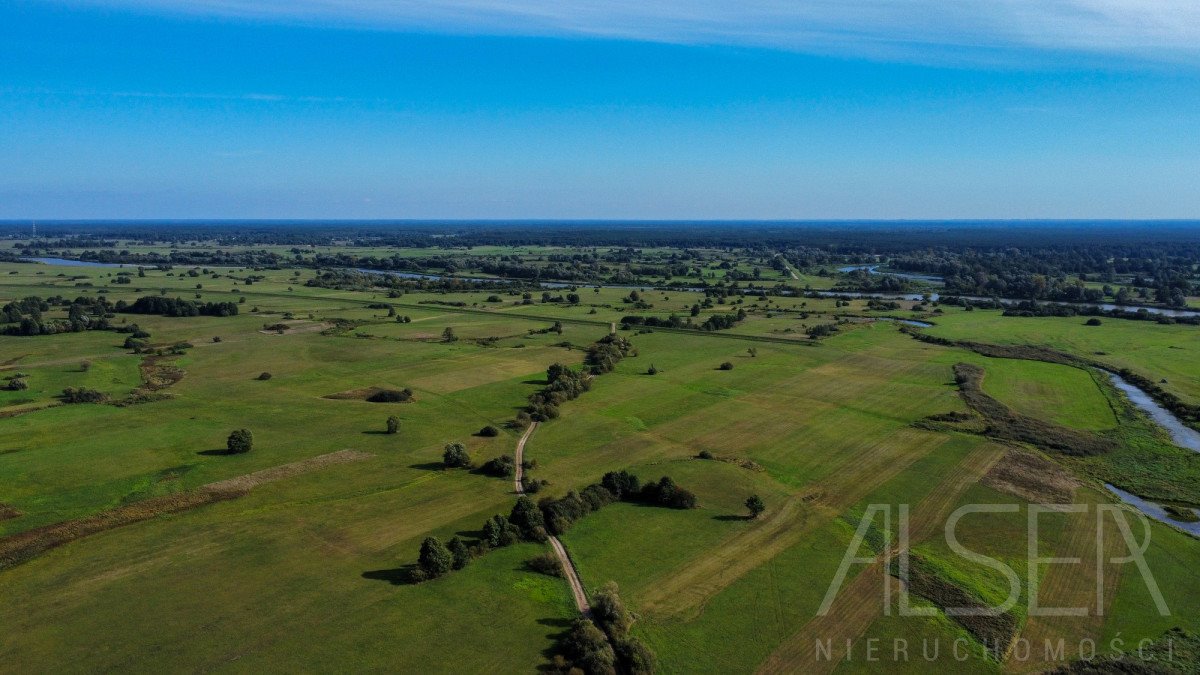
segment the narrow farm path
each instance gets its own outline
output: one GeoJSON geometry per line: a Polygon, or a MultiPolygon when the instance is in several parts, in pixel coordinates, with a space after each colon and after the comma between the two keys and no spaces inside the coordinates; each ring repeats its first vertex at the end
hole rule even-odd
{"type": "MultiPolygon", "coordinates": [[[[570,586],[575,603],[579,611],[585,615],[590,612],[590,607],[581,581],[577,570],[561,542],[557,537],[550,535],[549,541],[562,566],[565,575],[570,586]]],[[[527,442],[537,426],[538,422],[532,422],[518,441],[515,452],[515,468],[514,487],[516,494],[521,495],[525,494],[522,482],[523,476],[523,454],[527,442]]]]}

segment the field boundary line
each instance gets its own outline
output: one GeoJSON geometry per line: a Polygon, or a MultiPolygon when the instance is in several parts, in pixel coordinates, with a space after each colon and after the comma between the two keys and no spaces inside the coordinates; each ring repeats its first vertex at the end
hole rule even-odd
{"type": "Polygon", "coordinates": [[[110,509],[88,516],[52,524],[0,538],[0,571],[23,563],[49,550],[92,535],[152,519],[162,515],[182,512],[209,504],[243,497],[256,487],[320,468],[362,460],[374,456],[369,453],[347,449],[265,469],[240,476],[204,485],[194,490],[156,497],[110,509]]]}

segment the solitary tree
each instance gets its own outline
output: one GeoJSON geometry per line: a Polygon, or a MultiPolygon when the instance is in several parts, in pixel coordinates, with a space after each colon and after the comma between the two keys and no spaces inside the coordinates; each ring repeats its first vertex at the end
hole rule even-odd
{"type": "Polygon", "coordinates": [[[399,431],[400,422],[399,418],[395,416],[389,416],[386,421],[386,432],[389,434],[395,434],[399,431]]]}
{"type": "Polygon", "coordinates": [[[448,327],[443,330],[442,337],[444,342],[454,342],[458,339],[452,327],[448,327]]]}
{"type": "Polygon", "coordinates": [[[471,463],[471,459],[465,447],[460,443],[455,442],[446,445],[443,454],[443,460],[446,467],[451,468],[460,468],[470,467],[471,463]]]}
{"type": "Polygon", "coordinates": [[[232,432],[227,439],[227,449],[229,454],[240,454],[248,452],[252,449],[253,441],[253,436],[250,430],[246,429],[239,429],[232,432]]]}
{"type": "Polygon", "coordinates": [[[422,544],[418,561],[420,568],[431,578],[437,577],[449,571],[452,568],[454,557],[443,543],[435,537],[427,537],[422,544]]]}
{"type": "Polygon", "coordinates": [[[757,518],[761,513],[765,511],[765,505],[762,499],[757,495],[753,495],[746,500],[745,504],[751,514],[751,518],[757,518]]]}

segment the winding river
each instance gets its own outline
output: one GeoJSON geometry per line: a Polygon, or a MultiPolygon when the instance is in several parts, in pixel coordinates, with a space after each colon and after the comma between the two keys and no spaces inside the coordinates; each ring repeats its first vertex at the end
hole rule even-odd
{"type": "Polygon", "coordinates": [[[111,268],[134,267],[132,264],[108,263],[86,261],[70,259],[50,257],[24,257],[19,260],[31,262],[68,267],[82,267],[111,268]]]}
{"type": "Polygon", "coordinates": [[[851,265],[837,268],[838,272],[846,273],[865,269],[871,274],[884,274],[901,278],[936,283],[941,283],[944,281],[943,277],[935,275],[890,271],[891,270],[880,271],[881,265],[873,264],[861,264],[859,265],[851,265]]]}
{"type": "Polygon", "coordinates": [[[1133,506],[1148,517],[1174,526],[1200,538],[1200,521],[1187,522],[1176,519],[1160,504],[1143,499],[1110,484],[1105,484],[1109,491],[1115,494],[1125,503],[1133,506]]]}
{"type": "MultiPolygon", "coordinates": [[[[1195,452],[1200,452],[1200,433],[1185,424],[1172,413],[1154,401],[1151,396],[1115,373],[1106,372],[1114,386],[1123,392],[1136,407],[1147,413],[1150,418],[1166,430],[1175,444],[1195,452]]],[[[1175,526],[1200,538],[1200,522],[1191,522],[1180,520],[1167,511],[1164,505],[1147,500],[1120,489],[1112,485],[1105,485],[1124,502],[1136,508],[1149,517],[1175,526]]]]}
{"type": "Polygon", "coordinates": [[[1113,384],[1125,394],[1135,406],[1147,413],[1153,420],[1168,431],[1174,443],[1181,447],[1200,453],[1200,432],[1186,425],[1172,413],[1154,401],[1151,396],[1115,373],[1107,373],[1113,384]]]}

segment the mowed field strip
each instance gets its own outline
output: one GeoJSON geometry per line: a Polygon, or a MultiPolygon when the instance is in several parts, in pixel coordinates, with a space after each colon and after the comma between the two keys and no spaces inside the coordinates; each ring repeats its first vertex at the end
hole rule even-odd
{"type": "MultiPolygon", "coordinates": [[[[778,647],[759,668],[758,673],[828,673],[834,670],[845,655],[846,645],[860,637],[884,611],[884,584],[891,585],[893,591],[901,589],[901,582],[888,574],[882,554],[876,561],[846,581],[826,615],[816,617],[800,631],[778,647]],[[830,657],[818,659],[816,648],[818,640],[831,645],[830,657]]],[[[968,488],[980,480],[1003,455],[1005,449],[997,444],[984,443],[970,451],[930,492],[926,497],[912,508],[909,525],[910,545],[919,543],[941,532],[946,520],[968,488]]]]}
{"type": "Polygon", "coordinates": [[[344,450],[258,471],[246,475],[207,484],[194,491],[173,494],[124,505],[86,518],[62,522],[0,538],[0,570],[24,562],[45,551],[99,533],[157,517],[243,496],[256,487],[327,467],[369,459],[372,454],[351,450],[344,450]]]}

